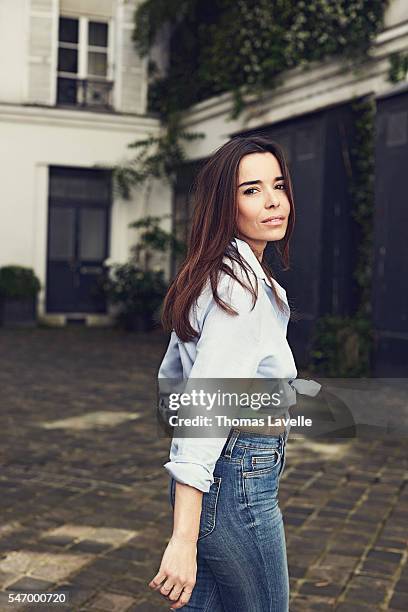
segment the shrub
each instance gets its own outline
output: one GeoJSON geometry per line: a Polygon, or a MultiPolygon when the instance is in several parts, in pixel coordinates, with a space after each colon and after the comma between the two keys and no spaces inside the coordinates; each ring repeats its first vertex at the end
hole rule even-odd
{"type": "Polygon", "coordinates": [[[0,268],[0,297],[5,298],[12,298],[19,299],[36,297],[37,294],[41,287],[40,283],[33,270],[22,266],[14,265],[11,265],[0,268]]]}
{"type": "Polygon", "coordinates": [[[128,328],[128,322],[134,315],[138,315],[143,318],[147,319],[151,319],[160,306],[166,293],[167,287],[163,271],[143,270],[133,262],[130,261],[123,264],[115,264],[111,266],[109,277],[105,280],[103,288],[110,302],[118,306],[118,320],[128,328]]]}

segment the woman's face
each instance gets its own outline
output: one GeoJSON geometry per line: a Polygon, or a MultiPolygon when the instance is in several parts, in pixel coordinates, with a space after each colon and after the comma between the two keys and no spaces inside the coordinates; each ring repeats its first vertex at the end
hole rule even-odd
{"type": "Polygon", "coordinates": [[[239,176],[237,190],[238,217],[237,224],[240,236],[253,246],[263,249],[268,241],[280,240],[285,236],[290,212],[290,205],[279,162],[273,154],[269,152],[263,153],[252,153],[244,156],[241,160],[239,166],[239,176]],[[278,217],[275,221],[266,221],[272,217],[278,217]]]}

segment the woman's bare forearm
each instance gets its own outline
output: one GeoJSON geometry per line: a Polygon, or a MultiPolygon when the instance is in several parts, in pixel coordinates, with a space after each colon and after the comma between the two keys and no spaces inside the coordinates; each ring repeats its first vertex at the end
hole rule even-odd
{"type": "Polygon", "coordinates": [[[173,531],[172,538],[183,539],[189,541],[196,542],[198,538],[202,505],[203,492],[196,488],[176,481],[175,496],[175,501],[173,517],[173,531]]]}
{"type": "Polygon", "coordinates": [[[173,532],[162,558],[159,570],[149,584],[150,589],[158,591],[172,603],[171,609],[176,610],[186,605],[189,601],[196,582],[197,570],[197,544],[201,514],[203,492],[193,487],[176,481],[173,520],[173,532]]]}

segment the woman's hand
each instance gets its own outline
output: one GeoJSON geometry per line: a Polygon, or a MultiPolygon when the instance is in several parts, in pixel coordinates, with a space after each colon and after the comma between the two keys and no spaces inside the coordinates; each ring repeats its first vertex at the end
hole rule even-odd
{"type": "Polygon", "coordinates": [[[149,584],[152,589],[158,591],[173,603],[170,609],[179,609],[189,602],[196,581],[197,567],[197,549],[196,540],[173,534],[164,552],[159,570],[149,584]]]}

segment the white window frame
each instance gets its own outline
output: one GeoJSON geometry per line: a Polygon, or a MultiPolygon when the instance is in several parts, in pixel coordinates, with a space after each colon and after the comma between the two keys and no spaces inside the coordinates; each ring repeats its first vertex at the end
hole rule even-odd
{"type": "Polygon", "coordinates": [[[113,26],[112,19],[73,15],[64,13],[59,15],[60,18],[77,19],[79,23],[78,28],[78,44],[61,42],[58,35],[57,47],[78,49],[78,69],[77,74],[59,71],[57,66],[57,77],[85,80],[91,80],[107,82],[114,82],[114,76],[113,50],[114,46],[113,35],[114,30],[113,26]],[[108,25],[107,34],[107,45],[106,49],[107,55],[107,72],[106,76],[89,75],[88,70],[88,51],[101,51],[101,47],[88,46],[88,26],[89,22],[103,23],[108,25]]]}

